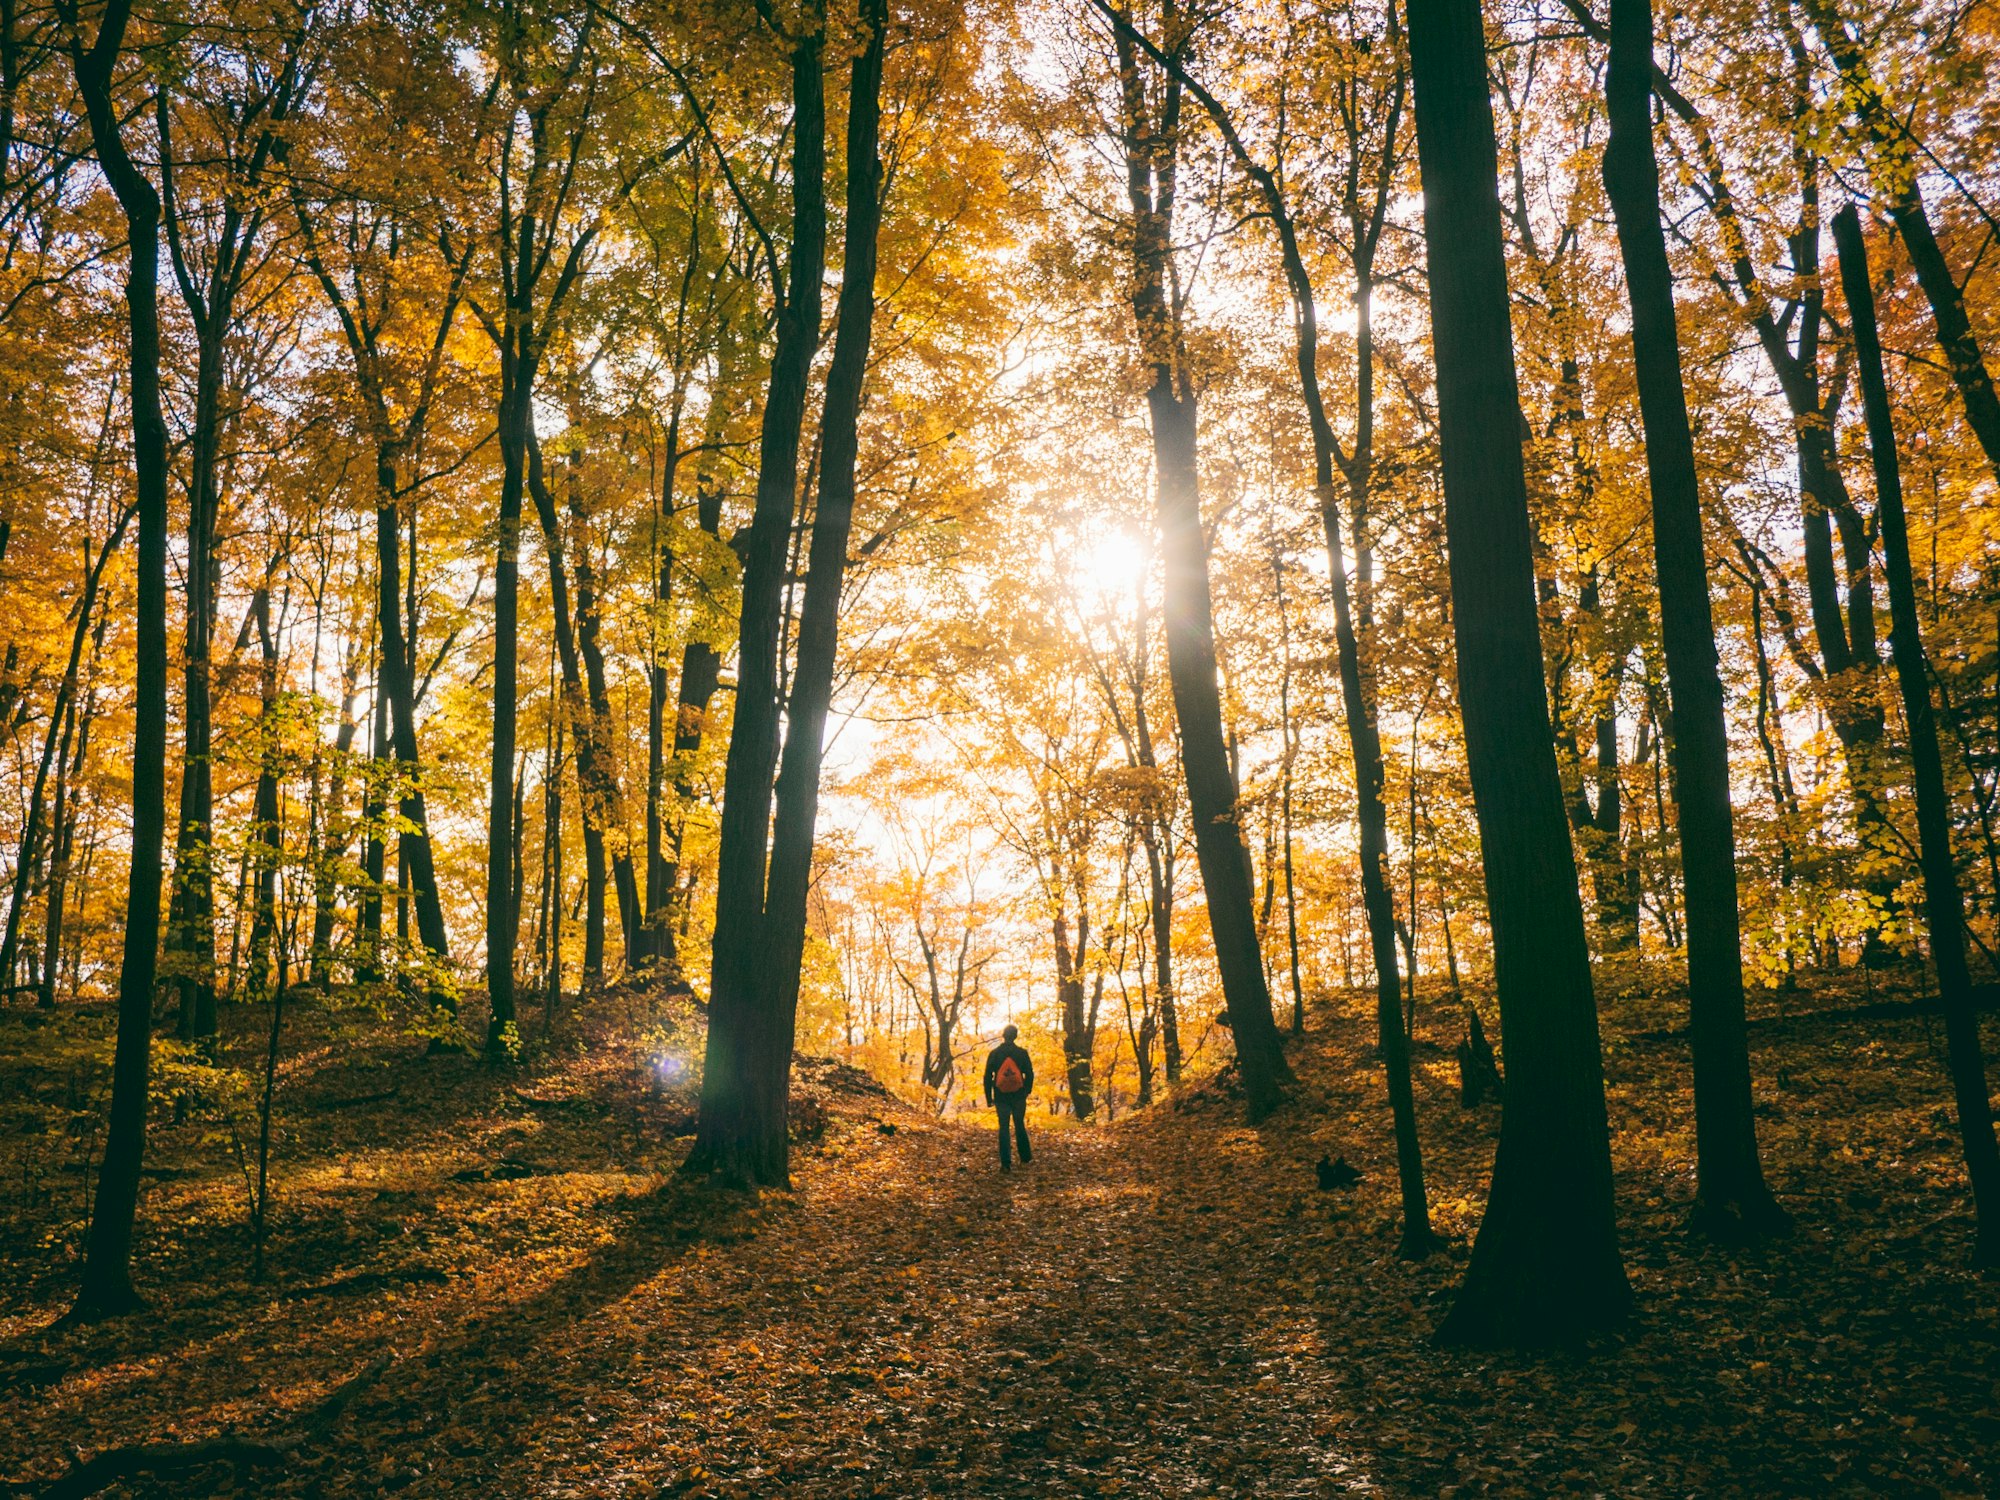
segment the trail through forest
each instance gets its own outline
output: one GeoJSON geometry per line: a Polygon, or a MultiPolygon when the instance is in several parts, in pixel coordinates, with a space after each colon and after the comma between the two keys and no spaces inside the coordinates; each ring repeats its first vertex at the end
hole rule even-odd
{"type": "MultiPolygon", "coordinates": [[[[322,1429],[236,1486],[256,1495],[728,1496],[1981,1495],[2000,1455],[2000,1325],[1987,1284],[1964,1268],[1968,1233],[1933,1020],[1832,982],[1760,1013],[1753,1037],[1775,1185],[1801,1222],[1791,1239],[1732,1254],[1686,1234],[1691,1118],[1672,990],[1605,986],[1621,1227],[1640,1307],[1630,1336],[1578,1354],[1497,1356],[1432,1347],[1482,1207],[1498,1111],[1457,1107],[1445,1005],[1427,1000],[1418,1033],[1418,1087],[1443,1255],[1399,1261],[1393,1155],[1362,997],[1332,1001],[1292,1055],[1302,1083],[1284,1111],[1250,1129],[1226,1082],[1200,1084],[1112,1126],[1083,1129],[1033,1108],[1037,1161],[1002,1178],[987,1115],[935,1122],[838,1063],[802,1063],[792,1112],[805,1132],[792,1190],[752,1200],[689,1186],[671,1172],[686,1149],[690,1098],[656,1085],[658,1034],[604,1003],[518,1074],[423,1052],[391,1034],[321,1037],[290,1077],[271,1279],[246,1280],[240,1179],[200,1115],[160,1128],[141,1275],[154,1311],[94,1328],[51,1328],[66,1288],[39,1245],[63,1237],[71,1184],[7,1206],[0,1335],[0,1475],[31,1495],[64,1473],[68,1442],[90,1455],[139,1441],[261,1440],[300,1427],[358,1372],[375,1372],[322,1429]],[[1320,1192],[1311,1166],[1325,1152],[1348,1155],[1364,1176],[1349,1192],[1320,1192]]],[[[27,1111],[67,1086],[62,1075],[13,1064],[0,1139],[10,1180],[29,1176],[27,1111]]],[[[106,1492],[178,1498],[228,1489],[231,1468],[216,1464],[106,1492]]]]}
{"type": "Polygon", "coordinates": [[[1158,1156],[1126,1150],[1117,1134],[1047,1133],[1033,1167],[997,1174],[988,1133],[966,1125],[908,1125],[862,1146],[840,1177],[771,1210],[766,1231],[736,1251],[686,1260],[581,1321],[577,1341],[601,1355],[626,1330],[683,1329],[607,1383],[588,1368],[549,1405],[575,1414],[545,1429],[514,1475],[527,1491],[554,1494],[599,1492],[571,1479],[579,1452],[645,1473],[678,1459],[683,1488],[745,1493],[937,1495],[980,1493],[1195,1495],[1216,1492],[1305,1495],[1344,1491],[1365,1476],[1328,1437],[1324,1416],[1298,1400],[1301,1379],[1327,1350],[1317,1315],[1278,1293],[1225,1307],[1213,1291],[1242,1279],[1238,1238],[1207,1233],[1204,1217],[1230,1210],[1158,1175],[1158,1156]]]}

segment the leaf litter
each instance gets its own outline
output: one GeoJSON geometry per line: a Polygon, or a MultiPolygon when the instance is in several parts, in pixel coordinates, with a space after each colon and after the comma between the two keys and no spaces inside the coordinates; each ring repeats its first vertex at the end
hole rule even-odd
{"type": "MultiPolygon", "coordinates": [[[[1399,1260],[1393,1151],[1362,996],[1330,998],[1293,1054],[1302,1082],[1288,1108],[1252,1130],[1220,1078],[1107,1128],[1080,1129],[1035,1110],[1036,1162],[1003,1178],[986,1119],[933,1121],[831,1060],[801,1060],[794,1191],[750,1200],[679,1180],[692,1098],[649,1079],[630,1017],[600,1007],[575,1038],[513,1073],[417,1055],[394,1037],[317,1053],[287,1081],[273,1281],[247,1282],[240,1185],[198,1125],[161,1123],[140,1233],[147,1315],[88,1329],[51,1328],[68,1292],[75,1206],[59,1192],[9,1205],[0,1302],[0,1475],[32,1494],[83,1451],[285,1429],[387,1353],[395,1359],[279,1471],[240,1475],[255,1495],[737,1496],[1964,1496],[1988,1494],[2000,1467],[2000,1326],[1992,1282],[1966,1270],[1971,1231],[1933,1020],[1861,1010],[1836,979],[1753,1027],[1761,1131],[1774,1187],[1800,1220],[1787,1240],[1726,1251],[1688,1234],[1692,1147],[1684,1042],[1673,1033],[1675,994],[1641,979],[1604,997],[1623,1242],[1639,1308],[1628,1335],[1582,1352],[1537,1356],[1437,1350],[1428,1340],[1455,1287],[1481,1207],[1499,1113],[1457,1107],[1451,1012],[1432,1003],[1419,1030],[1418,1085],[1434,1219],[1449,1248],[1419,1264],[1399,1260]],[[1319,1192],[1314,1167],[1330,1151],[1363,1174],[1350,1190],[1319,1192]]],[[[177,1479],[138,1479],[105,1494],[180,1496],[227,1492],[240,1477],[218,1464],[177,1479]]],[[[32,1051],[11,1047],[9,1068],[34,1098],[32,1051]]]]}

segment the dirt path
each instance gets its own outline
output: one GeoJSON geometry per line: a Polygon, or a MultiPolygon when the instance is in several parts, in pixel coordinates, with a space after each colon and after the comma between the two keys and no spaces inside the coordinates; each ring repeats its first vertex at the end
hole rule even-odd
{"type": "MultiPolygon", "coordinates": [[[[360,1493],[387,1477],[419,1492],[467,1491],[483,1480],[496,1494],[565,1496],[682,1493],[813,1496],[1202,1495],[1310,1496],[1372,1489],[1319,1434],[1327,1416],[1298,1406],[1304,1364],[1324,1355],[1314,1315],[1245,1318],[1221,1227],[1228,1215],[1158,1181],[1130,1135],[1044,1131],[1034,1164],[1005,1178],[995,1170],[990,1135],[967,1126],[901,1125],[894,1136],[866,1133],[838,1160],[806,1168],[799,1192],[758,1212],[754,1236],[737,1245],[699,1246],[644,1275],[644,1235],[566,1283],[574,1317],[531,1348],[483,1339],[496,1379],[476,1382],[444,1427],[421,1421],[392,1476],[356,1476],[360,1493]],[[454,1429],[494,1430],[493,1403],[518,1404],[525,1420],[520,1452],[458,1451],[454,1429]]],[[[450,1359],[459,1385],[470,1346],[450,1359]]]]}

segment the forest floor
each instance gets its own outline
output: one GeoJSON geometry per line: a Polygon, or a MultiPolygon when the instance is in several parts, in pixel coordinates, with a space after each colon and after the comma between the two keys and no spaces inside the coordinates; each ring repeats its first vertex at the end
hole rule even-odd
{"type": "Polygon", "coordinates": [[[686,1149],[687,1097],[656,1082],[674,1055],[631,994],[598,1003],[570,1036],[511,1071],[328,1029],[288,1056],[281,1086],[269,1279],[248,1279],[243,1178],[226,1128],[196,1117],[155,1131],[137,1269],[151,1312],[91,1328],[52,1328],[72,1288],[82,1178],[59,1171],[63,1111],[80,1120],[89,1078],[61,1044],[89,1022],[0,1015],[0,1484],[34,1494],[83,1455],[128,1443],[292,1436],[263,1467],[132,1481],[109,1494],[601,1496],[1978,1496],[2000,1489],[2000,1287],[1966,1272],[1969,1224],[1934,1019],[1859,1012],[1861,977],[1831,976],[1753,1027],[1760,1118],[1774,1185],[1800,1221],[1786,1241],[1730,1253],[1691,1239],[1687,1063],[1671,996],[1602,976],[1623,1241],[1639,1309],[1628,1335],[1581,1353],[1535,1357],[1440,1351],[1427,1341],[1461,1272],[1489,1167],[1498,1110],[1458,1108],[1444,1007],[1427,1006],[1419,1091],[1435,1218],[1451,1247],[1421,1264],[1396,1259],[1395,1181],[1382,1086],[1359,996],[1330,998],[1292,1054],[1301,1082],[1292,1105],[1254,1130],[1218,1081],[1105,1128],[1062,1127],[1034,1109],[1035,1164],[1001,1177],[987,1117],[931,1121],[836,1064],[802,1067],[795,1189],[753,1202],[686,1186],[670,1173],[686,1149]],[[1365,1173],[1351,1192],[1317,1192],[1311,1164],[1330,1150],[1365,1173]]]}

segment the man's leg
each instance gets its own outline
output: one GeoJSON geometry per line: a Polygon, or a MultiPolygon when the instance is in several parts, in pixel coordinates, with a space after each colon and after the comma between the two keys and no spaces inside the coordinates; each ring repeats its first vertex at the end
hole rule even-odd
{"type": "Polygon", "coordinates": [[[1009,1106],[1007,1100],[1003,1097],[996,1101],[996,1109],[998,1124],[1000,1165],[1003,1172],[1011,1171],[1010,1139],[1009,1134],[1009,1106]]]}
{"type": "Polygon", "coordinates": [[[1021,1162],[1025,1165],[1033,1160],[1025,1122],[1027,1101],[1024,1095],[1014,1106],[1013,1124],[1018,1144],[1018,1152],[1021,1162]]]}

